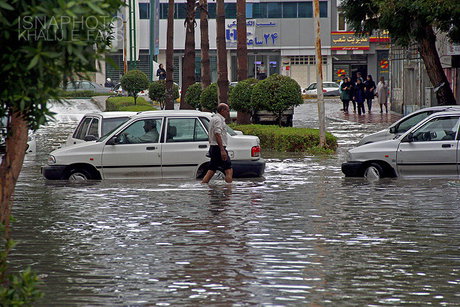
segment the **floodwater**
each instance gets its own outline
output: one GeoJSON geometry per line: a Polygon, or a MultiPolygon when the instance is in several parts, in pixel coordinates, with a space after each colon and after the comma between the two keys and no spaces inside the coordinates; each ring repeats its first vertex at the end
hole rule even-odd
{"type": "MultiPolygon", "coordinates": [[[[362,135],[381,129],[383,125],[359,124],[341,120],[327,119],[328,130],[339,137],[340,147],[337,154],[330,157],[315,157],[298,154],[263,153],[267,159],[266,175],[261,179],[236,180],[231,186],[218,179],[205,186],[194,180],[140,181],[106,181],[82,184],[43,181],[40,174],[40,166],[46,163],[47,153],[61,145],[83,114],[93,108],[77,100],[72,107],[56,107],[59,120],[37,131],[38,155],[27,157],[17,186],[13,214],[16,219],[13,236],[19,243],[10,258],[15,267],[31,266],[42,277],[44,297],[37,306],[301,306],[426,306],[460,306],[460,182],[455,180],[411,180],[387,179],[376,182],[344,178],[340,170],[345,153],[362,135]]],[[[316,104],[304,104],[296,109],[294,125],[299,126],[316,126],[316,104]]],[[[329,101],[326,106],[327,114],[337,112],[340,105],[329,101]]]]}

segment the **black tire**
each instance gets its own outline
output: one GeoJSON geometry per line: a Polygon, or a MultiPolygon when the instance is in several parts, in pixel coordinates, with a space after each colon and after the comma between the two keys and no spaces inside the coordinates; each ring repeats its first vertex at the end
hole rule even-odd
{"type": "Polygon", "coordinates": [[[85,181],[94,179],[90,171],[87,170],[83,168],[73,168],[75,169],[71,169],[68,173],[67,180],[72,181],[85,181]]]}
{"type": "Polygon", "coordinates": [[[378,163],[377,163],[374,162],[367,165],[364,170],[364,178],[368,179],[369,180],[376,180],[380,179],[384,177],[384,171],[381,165],[378,163]]]}

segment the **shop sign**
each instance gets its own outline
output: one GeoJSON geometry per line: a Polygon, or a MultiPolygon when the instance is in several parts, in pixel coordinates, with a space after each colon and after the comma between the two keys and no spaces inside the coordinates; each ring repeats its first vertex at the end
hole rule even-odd
{"type": "Polygon", "coordinates": [[[355,35],[355,32],[331,32],[331,50],[369,50],[369,36],[359,36],[355,35]]]}
{"type": "MultiPolygon", "coordinates": [[[[279,35],[278,24],[273,21],[260,23],[255,20],[248,20],[246,24],[247,26],[247,43],[248,47],[269,46],[279,46],[279,35]],[[256,29],[255,27],[263,29],[256,29]]],[[[226,26],[226,41],[227,47],[237,47],[237,34],[236,21],[229,21],[226,26]]]]}
{"type": "Polygon", "coordinates": [[[383,43],[389,43],[390,41],[389,32],[386,30],[382,31],[376,31],[369,39],[370,42],[383,43]]]}

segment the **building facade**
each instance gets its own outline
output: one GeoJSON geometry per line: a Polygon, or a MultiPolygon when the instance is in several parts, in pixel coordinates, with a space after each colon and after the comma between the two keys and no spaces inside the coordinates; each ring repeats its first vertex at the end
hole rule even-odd
{"type": "MultiPolygon", "coordinates": [[[[276,73],[291,76],[303,88],[316,81],[315,41],[313,10],[313,1],[299,1],[247,0],[248,71],[250,77],[257,78],[261,67],[264,66],[267,76],[276,73]]],[[[345,75],[354,76],[359,70],[363,76],[370,74],[376,79],[381,75],[388,77],[389,68],[388,55],[388,38],[383,35],[373,36],[360,36],[348,31],[336,0],[320,1],[320,15],[323,73],[323,80],[338,81],[345,75]]],[[[137,56],[136,67],[149,74],[150,0],[139,0],[136,4],[136,40],[137,56]]],[[[174,40],[174,81],[181,84],[185,38],[184,22],[186,10],[186,0],[175,1],[174,40]]],[[[229,81],[237,81],[236,36],[236,0],[225,2],[227,54],[229,81]]],[[[159,52],[157,56],[157,63],[165,64],[168,0],[157,0],[159,23],[159,52]]],[[[217,67],[215,2],[209,0],[209,29],[211,72],[211,79],[214,83],[217,79],[217,67]]],[[[114,47],[113,51],[108,57],[119,66],[105,65],[105,75],[116,81],[120,79],[123,69],[123,44],[119,41],[114,47]]],[[[200,49],[199,12],[197,12],[195,35],[196,47],[196,61],[195,70],[196,80],[200,82],[200,49]]]]}

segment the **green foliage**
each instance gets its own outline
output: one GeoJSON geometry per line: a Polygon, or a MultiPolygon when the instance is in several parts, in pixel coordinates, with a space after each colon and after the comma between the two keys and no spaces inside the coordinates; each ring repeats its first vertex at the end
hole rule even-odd
{"type": "Polygon", "coordinates": [[[0,288],[0,306],[32,306],[34,302],[43,297],[43,293],[37,289],[39,287],[40,281],[36,273],[34,273],[29,267],[23,271],[19,273],[10,275],[6,286],[2,285],[0,288]]]}
{"type": "Polygon", "coordinates": [[[194,83],[193,85],[189,86],[185,95],[185,102],[189,104],[196,109],[201,109],[201,104],[200,99],[202,92],[202,88],[201,83],[194,83]]]}
{"type": "Polygon", "coordinates": [[[402,0],[389,2],[385,0],[343,0],[341,6],[348,22],[356,32],[367,32],[371,33],[375,30],[388,30],[393,42],[403,46],[407,46],[414,40],[420,40],[425,35],[424,26],[432,26],[446,33],[453,41],[460,42],[460,1],[456,0],[435,1],[419,0],[402,0]]]}
{"type": "Polygon", "coordinates": [[[46,115],[50,113],[47,107],[47,101],[51,98],[59,99],[59,84],[65,82],[77,75],[88,78],[87,72],[95,72],[97,68],[95,63],[102,58],[102,54],[108,50],[113,34],[110,24],[119,7],[125,4],[120,0],[113,0],[90,2],[83,0],[66,1],[56,0],[30,2],[26,0],[2,1],[0,7],[0,60],[0,79],[2,83],[0,87],[0,117],[18,111],[23,113],[31,128],[36,129],[46,121],[46,115]]]}
{"type": "Polygon", "coordinates": [[[136,104],[137,96],[139,92],[144,90],[149,87],[149,83],[148,78],[146,74],[139,70],[131,70],[126,73],[121,79],[121,87],[128,92],[128,95],[134,97],[134,104],[136,104]]]}
{"type": "MultiPolygon", "coordinates": [[[[150,83],[149,88],[149,98],[153,101],[157,101],[160,105],[161,109],[164,109],[165,105],[166,95],[166,81],[164,80],[158,80],[160,81],[155,81],[150,83]]],[[[173,83],[173,99],[175,100],[180,97],[179,96],[179,88],[177,84],[173,83]]]]}
{"type": "Polygon", "coordinates": [[[242,131],[244,134],[255,135],[259,137],[261,143],[261,147],[264,149],[286,152],[308,152],[314,154],[333,153],[337,148],[337,138],[328,132],[326,135],[326,144],[324,149],[319,148],[319,129],[285,127],[281,127],[270,125],[234,125],[230,125],[233,129],[242,131]]]}
{"type": "Polygon", "coordinates": [[[60,91],[59,93],[59,97],[64,98],[86,98],[96,96],[107,96],[110,94],[104,93],[99,93],[89,90],[84,90],[80,91],[60,91]]]}
{"type": "Polygon", "coordinates": [[[106,111],[148,111],[157,110],[153,106],[142,97],[137,98],[137,105],[134,104],[134,97],[111,97],[106,100],[106,111]]]}
{"type": "Polygon", "coordinates": [[[206,111],[215,112],[217,108],[218,102],[218,88],[217,83],[213,83],[207,87],[203,90],[200,98],[201,110],[206,111]]]}
{"type": "Polygon", "coordinates": [[[257,84],[258,80],[253,78],[251,78],[238,82],[229,95],[230,105],[233,110],[245,112],[253,114],[256,110],[255,106],[252,103],[252,92],[255,84],[257,84]]]}
{"type": "Polygon", "coordinates": [[[276,115],[279,123],[281,120],[282,113],[291,107],[297,106],[303,103],[300,87],[296,81],[289,77],[276,74],[274,74],[269,77],[255,84],[252,93],[252,100],[253,110],[257,111],[265,109],[276,115]]]}

